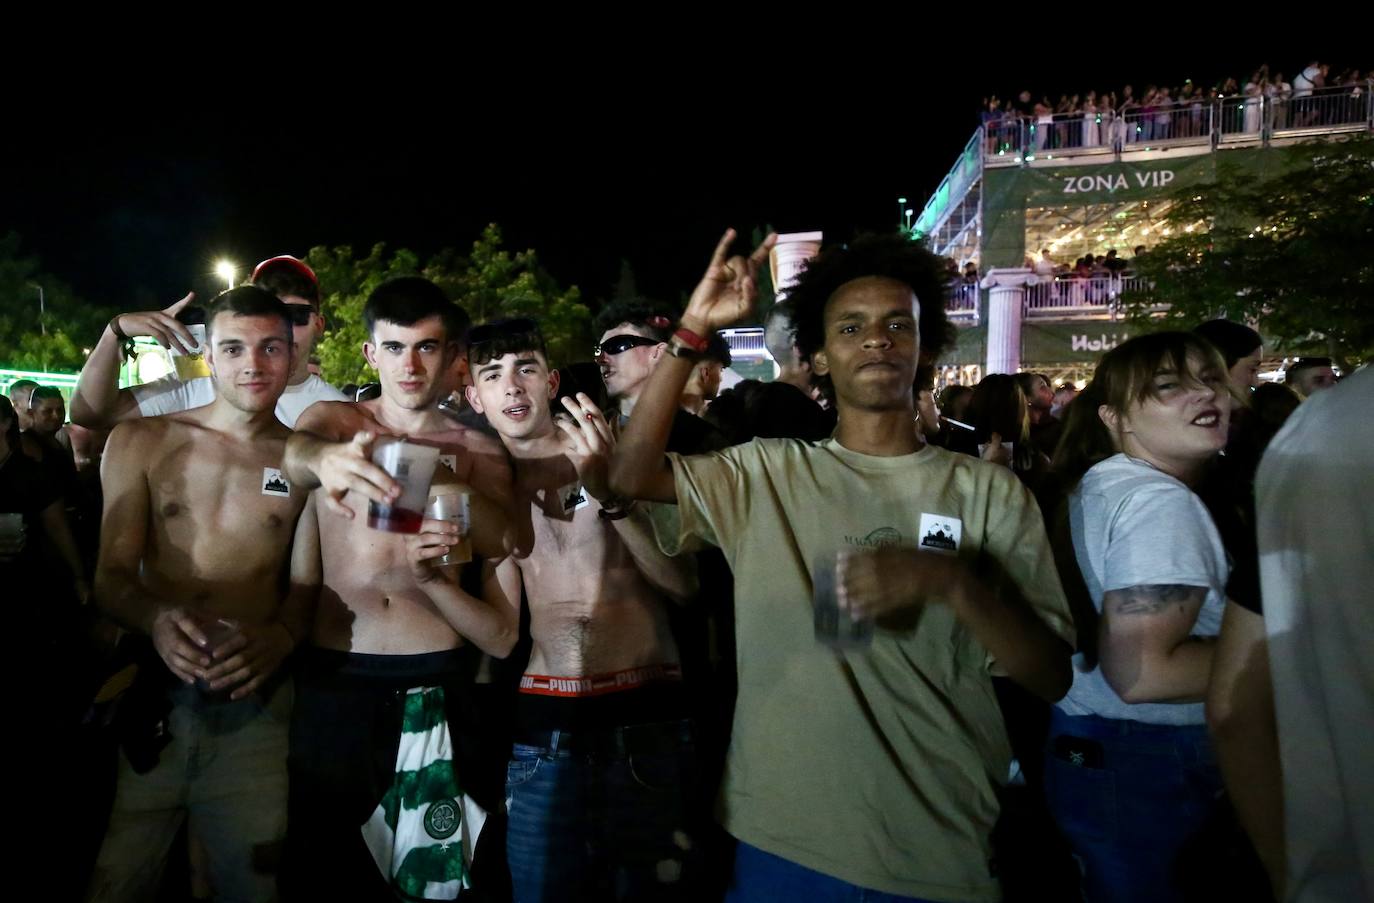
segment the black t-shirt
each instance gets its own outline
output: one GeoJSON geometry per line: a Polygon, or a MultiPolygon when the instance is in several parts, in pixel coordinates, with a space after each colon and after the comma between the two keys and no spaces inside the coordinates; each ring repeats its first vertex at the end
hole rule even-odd
{"type": "Polygon", "coordinates": [[[741,444],[756,438],[796,438],[811,441],[818,441],[829,437],[836,427],[836,412],[821,407],[801,390],[789,383],[746,380],[720,394],[707,410],[706,419],[715,424],[728,439],[730,445],[741,444]]]}
{"type": "Polygon", "coordinates": [[[702,418],[680,408],[675,414],[666,449],[668,451],[683,454],[696,454],[723,449],[729,445],[724,435],[714,426],[702,418]]]}
{"type": "Polygon", "coordinates": [[[18,555],[8,559],[0,559],[0,579],[8,592],[16,590],[16,599],[24,598],[40,576],[43,559],[42,543],[45,533],[41,518],[42,512],[62,497],[62,489],[47,473],[43,465],[26,456],[19,448],[13,448],[0,469],[0,513],[16,513],[22,515],[25,532],[25,543],[18,555]]]}
{"type": "Polygon", "coordinates": [[[1196,491],[1211,515],[1228,557],[1231,568],[1226,587],[1227,598],[1257,614],[1263,614],[1258,566],[1258,552],[1254,516],[1253,487],[1253,471],[1247,459],[1239,456],[1222,455],[1217,459],[1204,476],[1196,491]]]}

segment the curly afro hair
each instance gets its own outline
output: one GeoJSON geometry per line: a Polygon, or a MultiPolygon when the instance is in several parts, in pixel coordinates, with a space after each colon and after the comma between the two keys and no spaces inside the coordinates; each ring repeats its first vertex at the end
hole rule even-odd
{"type": "MultiPolygon", "coordinates": [[[[919,329],[922,360],[933,361],[953,340],[953,330],[946,317],[945,302],[947,277],[945,261],[903,234],[869,234],[858,235],[850,244],[831,247],[807,263],[797,281],[787,292],[786,300],[791,307],[797,348],[803,360],[810,361],[813,354],[824,346],[824,310],[831,297],[845,284],[864,277],[881,277],[896,280],[910,287],[919,303],[919,329]]],[[[829,397],[834,397],[830,377],[812,374],[812,381],[829,397]]]]}

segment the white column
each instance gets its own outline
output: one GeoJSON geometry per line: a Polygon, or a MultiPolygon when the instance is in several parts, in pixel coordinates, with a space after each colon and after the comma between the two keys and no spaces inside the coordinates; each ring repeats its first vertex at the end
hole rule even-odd
{"type": "Polygon", "coordinates": [[[1020,369],[1021,349],[1021,327],[1026,286],[1036,284],[1040,279],[1028,268],[994,268],[980,283],[981,287],[989,290],[987,325],[987,355],[985,375],[999,373],[1015,374],[1020,369]]]}

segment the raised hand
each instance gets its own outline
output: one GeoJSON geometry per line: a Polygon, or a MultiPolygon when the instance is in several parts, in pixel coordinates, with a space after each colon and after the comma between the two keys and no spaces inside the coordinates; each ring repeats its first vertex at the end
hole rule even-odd
{"type": "Polygon", "coordinates": [[[556,425],[570,441],[567,447],[568,454],[586,491],[599,501],[604,502],[612,498],[608,476],[609,461],[616,444],[614,433],[601,411],[587,395],[579,392],[575,398],[565,396],[561,401],[568,414],[556,417],[556,425]]]}
{"type": "Polygon", "coordinates": [[[190,292],[183,298],[161,311],[133,312],[119,314],[110,322],[118,331],[129,337],[143,336],[152,338],[165,348],[175,347],[185,354],[192,354],[200,350],[196,340],[186,325],[177,319],[177,314],[195,299],[195,292],[190,292]]]}
{"type": "Polygon", "coordinates": [[[694,290],[683,316],[684,325],[702,335],[738,323],[749,315],[754,308],[757,271],[767,258],[778,237],[771,232],[748,257],[739,256],[727,257],[730,246],[736,238],[736,230],[728,229],[718,243],[706,272],[694,290]]]}

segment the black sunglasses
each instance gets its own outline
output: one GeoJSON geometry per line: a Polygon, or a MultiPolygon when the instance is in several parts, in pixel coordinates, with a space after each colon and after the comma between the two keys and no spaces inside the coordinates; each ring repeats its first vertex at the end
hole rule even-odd
{"type": "Polygon", "coordinates": [[[659,344],[658,340],[652,339],[630,334],[619,334],[593,346],[593,357],[618,355],[632,347],[651,346],[659,344]]]}
{"type": "Polygon", "coordinates": [[[314,309],[310,305],[292,304],[286,304],[289,319],[294,326],[304,326],[309,324],[315,313],[314,309]]]}

